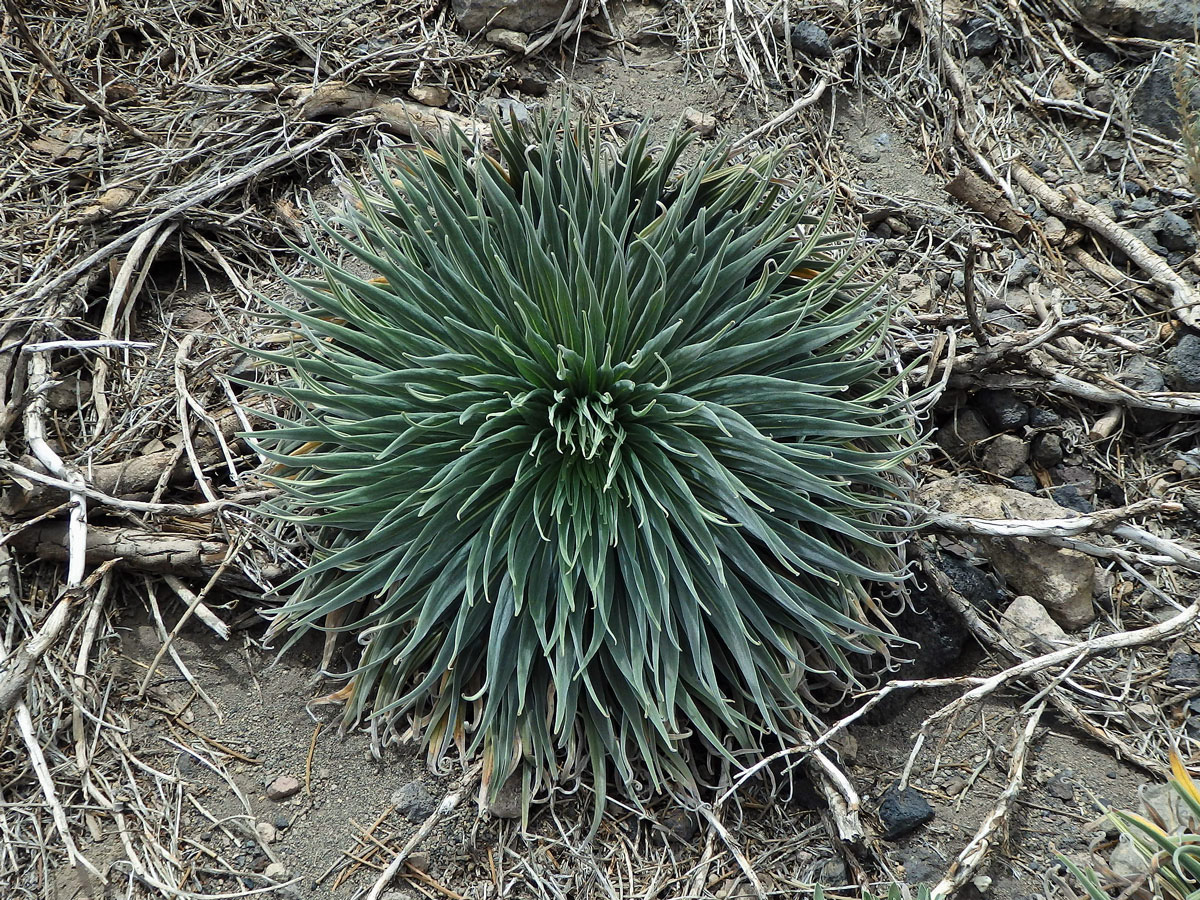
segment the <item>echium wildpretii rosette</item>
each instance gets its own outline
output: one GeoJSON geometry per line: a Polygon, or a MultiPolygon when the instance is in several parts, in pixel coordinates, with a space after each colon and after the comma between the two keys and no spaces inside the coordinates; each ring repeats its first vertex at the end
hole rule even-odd
{"type": "Polygon", "coordinates": [[[717,150],[677,169],[688,139],[677,134],[653,154],[644,130],[620,148],[563,116],[529,126],[494,123],[495,157],[479,155],[462,135],[399,150],[382,162],[328,232],[372,277],[311,251],[325,278],[294,283],[305,311],[280,311],[297,324],[294,353],[259,355],[289,368],[294,380],[271,391],[296,405],[295,419],[259,435],[284,494],[274,511],[302,525],[316,547],[310,566],[291,581],[273,629],[321,627],[334,612],[363,645],[346,709],[351,721],[370,711],[395,724],[412,722],[435,760],[457,745],[483,757],[485,781],[494,789],[520,768],[528,793],[589,771],[601,807],[609,778],[667,789],[688,785],[697,746],[747,762],[797,736],[808,715],[812,677],[844,684],[852,678],[849,656],[883,648],[888,626],[864,585],[896,578],[892,537],[915,433],[899,374],[882,361],[890,305],[856,280],[849,235],[829,233],[824,214],[772,176],[776,157],[734,166],[717,150]]]}

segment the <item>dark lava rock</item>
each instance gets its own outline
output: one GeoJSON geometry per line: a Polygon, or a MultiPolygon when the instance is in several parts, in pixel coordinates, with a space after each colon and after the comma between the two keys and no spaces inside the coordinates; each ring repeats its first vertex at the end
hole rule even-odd
{"type": "Polygon", "coordinates": [[[1117,0],[1076,0],[1075,6],[1082,19],[1081,25],[1098,24],[1108,31],[1115,31],[1158,40],[1169,40],[1173,39],[1190,40],[1194,33],[1195,24],[1200,15],[1200,0],[1117,0]]]}
{"type": "Polygon", "coordinates": [[[942,422],[935,433],[935,440],[949,457],[962,459],[968,457],[975,446],[990,437],[991,432],[979,413],[970,408],[961,408],[942,422]]]}
{"type": "Polygon", "coordinates": [[[1064,455],[1060,436],[1055,433],[1044,433],[1036,436],[1032,445],[1032,454],[1035,461],[1044,468],[1048,469],[1063,463],[1064,455]]]}
{"type": "Polygon", "coordinates": [[[1029,423],[1029,406],[1018,399],[1011,390],[985,390],[977,393],[974,398],[976,407],[982,414],[989,425],[998,431],[1008,431],[1017,429],[1029,423]]]}
{"type": "Polygon", "coordinates": [[[565,3],[561,0],[522,0],[518,2],[507,2],[503,0],[453,0],[452,7],[458,22],[468,32],[478,32],[485,28],[504,28],[529,33],[555,23],[564,12],[565,3]]]}
{"type": "Polygon", "coordinates": [[[1054,798],[1067,802],[1074,800],[1074,787],[1069,780],[1071,772],[1063,772],[1056,775],[1047,782],[1046,787],[1047,792],[1054,798]]]}
{"type": "Polygon", "coordinates": [[[907,884],[937,883],[945,872],[948,862],[943,858],[931,847],[920,846],[909,849],[898,851],[896,855],[900,863],[904,868],[905,880],[907,884]]]}
{"type": "Polygon", "coordinates": [[[990,20],[980,17],[969,19],[964,29],[968,56],[981,56],[993,54],[999,45],[1000,37],[998,29],[990,20]]]}
{"type": "Polygon", "coordinates": [[[883,829],[882,837],[886,840],[895,840],[911,832],[934,818],[934,810],[921,794],[911,787],[900,790],[894,783],[884,794],[878,812],[883,829]]]}
{"type": "Polygon", "coordinates": [[[1007,277],[1010,283],[1017,286],[1022,286],[1040,274],[1040,267],[1030,256],[1020,256],[1013,261],[1007,271],[1007,277]]]}
{"type": "Polygon", "coordinates": [[[999,607],[1007,597],[999,582],[995,577],[958,556],[947,552],[935,552],[932,556],[933,561],[948,578],[955,589],[977,609],[986,610],[999,607]]]}
{"type": "Polygon", "coordinates": [[[1094,507],[1081,493],[1075,484],[1068,484],[1051,490],[1051,498],[1062,507],[1086,514],[1093,512],[1094,507]]]}
{"type": "Polygon", "coordinates": [[[1085,63],[1098,72],[1104,72],[1116,67],[1118,63],[1117,58],[1112,54],[1106,51],[1096,51],[1086,55],[1083,59],[1085,63]]]}
{"type": "Polygon", "coordinates": [[[790,40],[792,47],[801,53],[814,58],[829,58],[833,56],[833,48],[827,33],[821,26],[811,22],[800,22],[791,29],[790,40]]]}
{"type": "Polygon", "coordinates": [[[1165,257],[1168,252],[1166,247],[1161,244],[1153,225],[1147,225],[1128,229],[1131,234],[1136,237],[1144,243],[1151,251],[1160,256],[1165,257]]]}
{"type": "MultiPolygon", "coordinates": [[[[933,580],[921,575],[910,583],[910,602],[893,621],[898,634],[917,645],[902,645],[894,651],[903,661],[895,669],[885,674],[886,680],[921,679],[942,674],[958,660],[969,637],[969,630],[961,615],[936,592],[933,580]]],[[[957,590],[972,602],[985,608],[1001,590],[993,579],[974,567],[946,553],[934,555],[935,562],[945,573],[957,590]]],[[[902,711],[913,696],[913,691],[896,691],[886,697],[866,714],[866,723],[877,725],[891,721],[902,711]]]]}
{"type": "MultiPolygon", "coordinates": [[[[1158,58],[1149,74],[1135,92],[1131,106],[1138,118],[1145,124],[1171,139],[1179,139],[1181,131],[1180,103],[1176,93],[1174,75],[1176,63],[1169,57],[1164,56],[1158,58]]],[[[1191,88],[1188,106],[1193,109],[1200,108],[1200,88],[1191,88]]]]}
{"type": "Polygon", "coordinates": [[[1187,652],[1177,652],[1170,659],[1166,679],[1167,685],[1180,686],[1200,686],[1200,655],[1187,652]]]}
{"type": "Polygon", "coordinates": [[[404,785],[393,793],[391,800],[397,811],[409,821],[414,824],[421,824],[434,812],[437,806],[437,801],[422,782],[414,781],[404,785]]]}
{"type": "Polygon", "coordinates": [[[1112,88],[1106,84],[1101,84],[1095,87],[1087,89],[1084,94],[1085,104],[1101,111],[1109,111],[1115,106],[1116,97],[1112,88]]]}
{"type": "Polygon", "coordinates": [[[911,605],[894,620],[898,633],[906,638],[917,642],[919,649],[912,648],[917,658],[911,663],[904,663],[898,677],[911,678],[932,677],[942,673],[960,657],[969,632],[961,616],[940,597],[930,590],[912,590],[911,605]],[[902,673],[905,667],[911,667],[906,674],[902,673]]]}
{"type": "Polygon", "coordinates": [[[1197,237],[1189,222],[1174,212],[1166,211],[1158,218],[1156,233],[1162,245],[1168,250],[1190,252],[1195,250],[1197,246],[1197,237]]]}
{"type": "Polygon", "coordinates": [[[680,808],[675,808],[668,811],[661,819],[660,824],[683,843],[688,844],[694,840],[698,832],[698,826],[695,814],[680,808]]]}
{"type": "Polygon", "coordinates": [[[1189,392],[1200,391],[1200,337],[1193,334],[1185,334],[1171,350],[1166,354],[1168,363],[1165,373],[1166,379],[1174,390],[1189,392]]]}
{"type": "Polygon", "coordinates": [[[1059,428],[1062,424],[1062,419],[1057,413],[1050,411],[1034,407],[1029,407],[1029,426],[1036,428],[1059,428]]]}
{"type": "Polygon", "coordinates": [[[1163,373],[1144,356],[1138,355],[1131,358],[1123,370],[1119,373],[1118,378],[1125,385],[1137,391],[1144,392],[1156,392],[1164,390],[1166,382],[1163,373]]]}
{"type": "Polygon", "coordinates": [[[1035,477],[1031,475],[1014,475],[1009,480],[1011,487],[1026,493],[1035,494],[1039,490],[1039,486],[1035,477]]]}

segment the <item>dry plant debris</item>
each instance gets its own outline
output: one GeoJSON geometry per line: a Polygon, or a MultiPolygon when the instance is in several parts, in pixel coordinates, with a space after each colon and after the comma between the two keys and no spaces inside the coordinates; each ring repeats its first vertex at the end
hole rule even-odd
{"type": "MultiPolygon", "coordinates": [[[[275,291],[273,266],[295,267],[286,242],[306,240],[305,188],[319,188],[385,137],[476,118],[478,102],[533,103],[561,78],[619,136],[654,65],[672,64],[670,87],[744,148],[795,143],[795,176],[828,184],[848,227],[863,227],[913,309],[896,349],[917,386],[939,385],[938,435],[962,432],[984,393],[1012,391],[1056,417],[1032,436],[1080,460],[995,475],[997,431],[945,443],[922,474],[928,482],[954,474],[1051,493],[1065,464],[1104,509],[1037,520],[983,519],[939,510],[913,549],[919,572],[961,615],[989,656],[969,674],[905,676],[862,694],[860,707],[755,773],[715,772],[702,832],[619,816],[585,849],[572,800],[556,801],[526,835],[460,804],[433,827],[469,830],[471,853],[433,873],[414,865],[414,828],[393,818],[344,835],[342,896],[372,890],[393,874],[422,896],[636,897],[795,896],[819,880],[863,883],[901,876],[896,853],[875,838],[872,799],[895,777],[951,806],[976,789],[989,798],[961,837],[945,836],[938,896],[1008,871],[1007,893],[1066,894],[1035,847],[1004,855],[1039,806],[1029,768],[1057,729],[1086,735],[1116,758],[1161,775],[1173,745],[1193,771],[1200,756],[1193,704],[1200,689],[1178,663],[1196,653],[1198,385],[1161,379],[1196,338],[1196,262],[1185,238],[1200,206],[1185,171],[1196,145],[1143,119],[1157,102],[1145,91],[1196,55],[1193,43],[1115,33],[1068,0],[819,4],[734,0],[587,6],[517,56],[457,31],[447,4],[432,1],[295,3],[57,2],[39,7],[7,0],[0,32],[0,375],[0,487],[0,883],[6,895],[150,897],[329,896],[329,886],[287,877],[242,778],[261,765],[254,749],[228,735],[201,657],[180,644],[192,617],[202,622],[209,654],[257,654],[250,604],[306,554],[287,531],[270,531],[246,509],[261,495],[256,459],[233,436],[252,424],[231,378],[246,374],[246,359],[223,338],[266,346],[282,338],[251,327],[258,291],[275,291]],[[1031,657],[941,569],[946,553],[973,561],[978,539],[1036,541],[1091,557],[1102,571],[1101,614],[1077,644],[1031,657]],[[936,697],[921,745],[876,769],[849,756],[844,738],[901,694],[936,697]],[[141,606],[156,645],[145,657],[121,656],[123,615],[141,606]],[[787,802],[785,773],[801,762],[822,800],[813,809],[787,802]],[[420,86],[444,87],[447,107],[423,107],[405,98],[420,86]],[[904,134],[919,153],[897,171],[886,140],[904,134]],[[873,131],[846,117],[852,107],[892,111],[873,131]],[[966,767],[966,794],[949,795],[944,772],[966,767]],[[798,25],[826,36],[825,44],[792,40],[798,25]],[[1186,230],[1154,231],[1170,213],[1186,230]]],[[[326,732],[303,730],[309,770],[326,732]]]]}

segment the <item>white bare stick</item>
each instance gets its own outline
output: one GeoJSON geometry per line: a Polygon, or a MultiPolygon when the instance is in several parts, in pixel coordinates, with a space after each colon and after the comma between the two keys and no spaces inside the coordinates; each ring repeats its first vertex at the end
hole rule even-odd
{"type": "Polygon", "coordinates": [[[1200,614],[1200,600],[1170,619],[1146,628],[1101,636],[1024,661],[984,680],[978,685],[927,718],[920,729],[926,733],[934,723],[946,718],[983,699],[1008,683],[1063,664],[1077,663],[1100,653],[1154,643],[1181,633],[1194,623],[1200,614]]]}
{"type": "MultiPolygon", "coordinates": [[[[19,464],[0,459],[0,471],[5,471],[23,478],[96,500],[104,505],[136,513],[155,513],[177,516],[203,516],[239,502],[231,498],[196,504],[162,503],[139,501],[111,496],[81,483],[74,483],[42,473],[19,464]]],[[[273,492],[255,492],[240,496],[241,500],[255,499],[273,492]]]]}
{"type": "Polygon", "coordinates": [[[1182,322],[1194,328],[1200,327],[1200,295],[1156,253],[1148,248],[1145,243],[1096,207],[1072,192],[1064,193],[1054,189],[1021,162],[1013,162],[1012,173],[1015,180],[1051,213],[1063,219],[1071,220],[1087,227],[1122,252],[1136,265],[1145,272],[1154,283],[1171,295],[1171,309],[1182,322]]]}
{"type": "Polygon", "coordinates": [[[822,75],[817,81],[809,92],[800,98],[789,108],[774,118],[744,135],[730,146],[730,152],[735,153],[760,136],[768,134],[776,128],[786,123],[804,109],[814,104],[822,97],[829,85],[829,77],[822,75]]]}
{"type": "Polygon", "coordinates": [[[15,706],[15,718],[29,755],[29,761],[35,773],[56,828],[59,832],[72,865],[81,877],[86,896],[96,896],[88,882],[89,876],[102,884],[105,877],[79,850],[73,839],[66,815],[58,798],[54,782],[41,747],[34,730],[31,714],[23,699],[15,706]]]}
{"type": "Polygon", "coordinates": [[[147,349],[154,347],[153,343],[128,340],[107,339],[101,340],[65,340],[49,341],[27,344],[21,348],[23,353],[32,353],[65,349],[78,350],[116,348],[147,349]]]}
{"type": "Polygon", "coordinates": [[[176,576],[169,574],[163,576],[165,583],[189,606],[173,630],[171,635],[176,635],[190,616],[194,615],[223,640],[228,640],[230,633],[229,627],[202,601],[216,584],[237,553],[239,547],[231,547],[227,556],[210,578],[208,582],[199,594],[194,593],[176,576]]]}
{"type": "Polygon", "coordinates": [[[83,579],[87,533],[87,507],[85,494],[78,489],[85,485],[82,475],[67,465],[52,448],[46,438],[44,419],[47,407],[46,388],[50,380],[50,366],[47,352],[32,353],[28,365],[28,389],[31,396],[24,419],[26,440],[32,453],[45,469],[70,487],[70,497],[73,503],[68,522],[68,566],[66,584],[68,588],[79,584],[83,579]]]}
{"type": "Polygon", "coordinates": [[[82,775],[84,785],[91,788],[90,781],[92,776],[89,757],[89,743],[85,732],[84,717],[79,697],[86,695],[86,678],[91,650],[95,640],[104,606],[113,579],[103,576],[90,603],[73,673],[72,682],[76,695],[72,711],[72,730],[75,743],[77,766],[82,775]]]}
{"type": "Polygon", "coordinates": [[[1142,528],[1124,523],[1111,531],[1114,536],[1145,547],[1171,559],[1175,564],[1193,571],[1200,571],[1200,554],[1173,541],[1154,535],[1142,528]]]}
{"type": "Polygon", "coordinates": [[[1146,515],[1178,513],[1186,508],[1180,503],[1149,498],[1120,508],[1058,518],[1036,519],[990,519],[936,512],[930,514],[928,520],[932,527],[960,534],[982,535],[992,537],[1072,537],[1091,532],[1112,532],[1125,520],[1146,515]]]}
{"type": "Polygon", "coordinates": [[[188,334],[179,344],[174,362],[174,378],[177,397],[177,410],[185,449],[197,484],[209,502],[217,502],[218,498],[215,491],[204,473],[202,465],[197,455],[187,414],[189,406],[188,399],[190,395],[188,390],[184,365],[188,353],[196,338],[195,334],[188,334]]]}
{"type": "Polygon", "coordinates": [[[710,826],[730,851],[759,900],[765,900],[766,894],[760,880],[742,851],[713,810],[702,805],[698,810],[706,819],[710,826]]]}
{"type": "Polygon", "coordinates": [[[389,885],[413,851],[428,835],[443,817],[447,815],[455,809],[463,796],[471,791],[479,774],[479,765],[464,776],[459,786],[446,794],[440,804],[426,819],[378,878],[366,896],[366,900],[378,900],[385,888],[389,885]]]}
{"type": "Polygon", "coordinates": [[[839,840],[853,850],[863,846],[865,832],[859,813],[860,802],[858,796],[843,773],[818,751],[812,755],[807,763],[807,769],[824,796],[828,809],[837,829],[839,840]]]}
{"type": "Polygon", "coordinates": [[[948,869],[946,875],[931,891],[931,900],[945,900],[964,886],[981,867],[1006,827],[1009,810],[1023,783],[1024,770],[1028,749],[1045,707],[1043,702],[1031,715],[1025,728],[1015,741],[1009,768],[1008,782],[989,815],[984,820],[975,834],[948,869]]]}
{"type": "MultiPolygon", "coordinates": [[[[128,346],[130,342],[114,341],[117,319],[121,309],[130,297],[130,283],[147,249],[155,240],[159,226],[155,226],[138,236],[124,259],[113,282],[100,326],[100,333],[105,339],[94,343],[104,346],[128,346]]],[[[102,354],[96,361],[93,370],[92,396],[96,412],[96,421],[93,434],[98,435],[105,429],[109,415],[109,406],[106,390],[109,362],[107,356],[102,354]]],[[[150,347],[153,344],[141,344],[137,346],[150,347]]],[[[174,229],[168,229],[165,237],[174,229]]],[[[154,258],[152,253],[148,263],[154,258]]]]}

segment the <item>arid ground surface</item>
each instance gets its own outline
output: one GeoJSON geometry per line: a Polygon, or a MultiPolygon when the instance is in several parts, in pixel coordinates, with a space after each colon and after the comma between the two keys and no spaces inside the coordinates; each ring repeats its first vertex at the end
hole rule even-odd
{"type": "MultiPolygon", "coordinates": [[[[1199,763],[1200,634],[1196,630],[1200,505],[1200,322],[1196,230],[1200,168],[1196,43],[1182,2],[879,0],[861,3],[736,0],[568,5],[557,25],[526,35],[471,34],[439,0],[319,0],[305,4],[233,0],[11,3],[0,27],[0,385],[0,605],[0,895],[6,897],[364,897],[644,898],[806,897],[816,883],[843,897],[893,880],[997,899],[1078,895],[1057,854],[1101,868],[1116,894],[1131,883],[1100,810],[1130,808],[1165,780],[1172,746],[1190,767],[1199,763]],[[379,147],[452,122],[463,126],[569,102],[618,142],[643,120],[658,134],[680,122],[742,155],[784,146],[795,183],[832,199],[835,223],[859,234],[868,272],[899,307],[892,349],[915,390],[936,384],[916,499],[931,512],[911,543],[915,608],[897,626],[923,646],[890,677],[921,682],[903,691],[871,679],[855,702],[829,710],[824,770],[803,747],[729,793],[737,771],[716,771],[697,809],[650,797],[645,811],[617,806],[588,843],[589,787],[537,806],[528,824],[477,804],[467,764],[432,773],[413,744],[380,741],[369,727],[342,730],[319,634],[281,658],[262,639],[270,588],[306,559],[302,541],[253,512],[266,493],[260,460],[238,437],[256,411],[237,379],[260,377],[239,345],[272,346],[288,339],[264,320],[262,295],[287,301],[277,272],[305,273],[294,247],[379,147]],[[403,847],[408,860],[384,886],[379,875],[403,847]]],[[[329,646],[328,670],[347,671],[355,644],[329,646]]]]}

